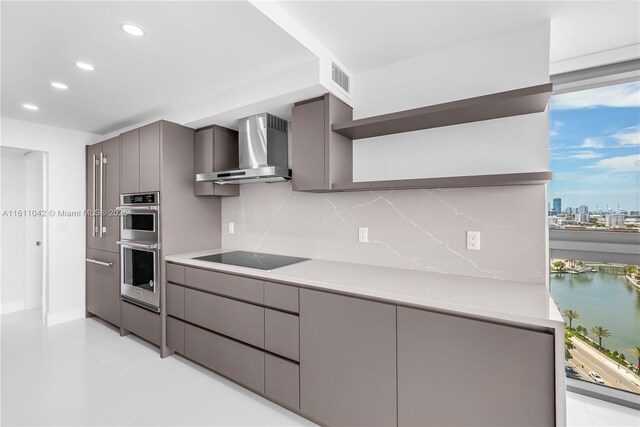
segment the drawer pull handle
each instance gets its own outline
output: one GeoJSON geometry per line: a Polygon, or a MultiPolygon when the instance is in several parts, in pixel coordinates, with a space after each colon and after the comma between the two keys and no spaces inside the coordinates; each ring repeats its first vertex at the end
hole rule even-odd
{"type": "Polygon", "coordinates": [[[110,267],[114,264],[111,262],[105,262],[94,259],[88,258],[86,258],[86,262],[87,262],[103,266],[108,267],[110,267]]]}

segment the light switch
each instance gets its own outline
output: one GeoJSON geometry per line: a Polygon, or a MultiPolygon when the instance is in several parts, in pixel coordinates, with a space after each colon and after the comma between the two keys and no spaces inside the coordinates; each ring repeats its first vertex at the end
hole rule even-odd
{"type": "Polygon", "coordinates": [[[229,222],[228,225],[228,233],[230,234],[234,234],[235,232],[235,223],[233,222],[229,222]]]}

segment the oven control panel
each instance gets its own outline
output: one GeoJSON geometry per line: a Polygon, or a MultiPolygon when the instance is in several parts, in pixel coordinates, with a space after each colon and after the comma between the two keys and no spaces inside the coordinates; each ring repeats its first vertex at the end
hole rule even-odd
{"type": "Polygon", "coordinates": [[[123,194],[121,197],[121,204],[125,206],[146,205],[154,205],[158,204],[158,192],[153,193],[133,194],[123,194]]]}

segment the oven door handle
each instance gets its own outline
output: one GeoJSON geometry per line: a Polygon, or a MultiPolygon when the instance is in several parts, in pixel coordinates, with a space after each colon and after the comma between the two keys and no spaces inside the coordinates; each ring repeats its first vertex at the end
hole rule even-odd
{"type": "Polygon", "coordinates": [[[152,243],[148,244],[144,243],[136,243],[128,241],[117,241],[116,243],[121,246],[124,247],[149,250],[156,250],[160,249],[160,243],[152,243]]]}

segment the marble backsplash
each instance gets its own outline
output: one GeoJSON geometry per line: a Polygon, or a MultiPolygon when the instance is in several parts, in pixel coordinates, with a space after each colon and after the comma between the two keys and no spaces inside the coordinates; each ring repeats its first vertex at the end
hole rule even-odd
{"type": "Polygon", "coordinates": [[[253,251],[435,272],[545,284],[546,258],[545,186],[541,185],[455,189],[414,190],[322,194],[293,192],[289,183],[272,184],[248,184],[241,187],[240,197],[224,198],[222,204],[222,248],[253,251]],[[481,231],[481,251],[466,250],[466,230],[481,231]],[[358,243],[358,230],[360,226],[368,227],[368,243],[358,243]],[[235,222],[235,234],[228,234],[228,222],[235,222]]]}

